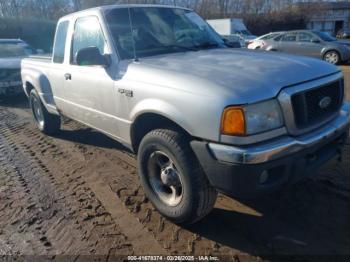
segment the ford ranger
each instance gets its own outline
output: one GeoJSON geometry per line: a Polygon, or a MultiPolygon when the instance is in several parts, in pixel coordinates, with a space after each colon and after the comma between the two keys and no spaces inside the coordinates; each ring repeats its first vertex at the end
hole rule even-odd
{"type": "Polygon", "coordinates": [[[130,148],[138,155],[138,166],[140,181],[148,198],[162,215],[178,224],[194,223],[208,214],[213,208],[219,191],[234,197],[251,198],[277,190],[314,173],[327,161],[341,154],[342,148],[349,136],[350,116],[349,104],[345,102],[343,75],[336,66],[314,59],[289,55],[227,48],[217,33],[199,16],[191,10],[175,7],[151,5],[115,5],[96,8],[74,13],[60,19],[57,26],[52,58],[27,58],[22,61],[22,80],[36,124],[41,131],[50,135],[60,130],[61,115],[73,119],[102,132],[130,148]]]}

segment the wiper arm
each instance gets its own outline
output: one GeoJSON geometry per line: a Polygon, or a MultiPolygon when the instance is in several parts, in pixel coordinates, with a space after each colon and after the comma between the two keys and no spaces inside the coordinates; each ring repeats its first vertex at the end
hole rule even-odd
{"type": "Polygon", "coordinates": [[[219,44],[218,43],[206,42],[199,45],[197,45],[194,47],[198,49],[205,48],[212,48],[219,47],[219,44]]]}
{"type": "Polygon", "coordinates": [[[165,45],[161,47],[171,48],[175,48],[189,51],[197,51],[197,49],[192,47],[188,47],[180,45],[165,45]]]}

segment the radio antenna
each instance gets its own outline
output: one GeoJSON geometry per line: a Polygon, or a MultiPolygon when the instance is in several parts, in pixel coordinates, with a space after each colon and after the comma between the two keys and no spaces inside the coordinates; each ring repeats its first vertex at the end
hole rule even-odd
{"type": "Polygon", "coordinates": [[[129,20],[130,27],[132,39],[133,53],[134,57],[134,61],[137,62],[139,61],[138,56],[137,58],[136,48],[134,36],[134,32],[133,25],[131,17],[131,13],[130,8],[128,8],[129,20]]]}

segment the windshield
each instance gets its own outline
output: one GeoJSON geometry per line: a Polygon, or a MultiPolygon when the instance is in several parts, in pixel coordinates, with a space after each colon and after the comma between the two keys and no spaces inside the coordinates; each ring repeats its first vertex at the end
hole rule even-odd
{"type": "Polygon", "coordinates": [[[34,54],[34,50],[29,46],[22,43],[0,43],[0,58],[20,57],[27,56],[34,54]]]}
{"type": "Polygon", "coordinates": [[[201,49],[224,47],[223,41],[203,19],[195,13],[187,10],[172,8],[163,8],[151,7],[145,8],[141,7],[129,8],[117,8],[106,12],[106,19],[121,59],[129,59],[134,58],[134,46],[135,48],[137,57],[144,57],[176,52],[191,51],[197,51],[201,49]],[[129,19],[130,12],[131,22],[129,19]]]}
{"type": "Polygon", "coordinates": [[[330,42],[334,41],[338,40],[337,39],[324,32],[317,31],[313,31],[314,35],[315,34],[319,37],[324,41],[330,42]]]}
{"type": "Polygon", "coordinates": [[[260,37],[259,39],[262,40],[268,40],[273,38],[281,34],[282,33],[271,33],[260,37]]]}

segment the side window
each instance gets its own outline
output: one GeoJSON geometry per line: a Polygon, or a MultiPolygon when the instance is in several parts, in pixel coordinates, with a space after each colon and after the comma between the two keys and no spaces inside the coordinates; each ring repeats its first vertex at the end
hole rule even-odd
{"type": "Polygon", "coordinates": [[[294,33],[289,33],[285,34],[282,38],[282,41],[289,42],[295,42],[296,40],[296,34],[294,33]]]}
{"type": "Polygon", "coordinates": [[[298,34],[299,42],[311,42],[312,40],[312,36],[310,34],[306,33],[300,33],[298,34]]]}
{"type": "Polygon", "coordinates": [[[284,34],[280,35],[274,38],[274,41],[281,41],[281,40],[284,35],[282,35],[284,34]]]}
{"type": "Polygon", "coordinates": [[[267,40],[273,37],[273,36],[274,35],[270,34],[268,35],[267,35],[263,37],[260,38],[260,40],[267,40]]]}
{"type": "Polygon", "coordinates": [[[53,62],[62,64],[64,60],[65,49],[66,43],[66,39],[68,30],[69,22],[67,21],[62,21],[58,26],[56,31],[56,35],[55,40],[53,54],[53,62]]]}
{"type": "Polygon", "coordinates": [[[102,55],[105,53],[105,45],[106,45],[103,33],[97,18],[92,16],[90,17],[81,18],[76,21],[74,33],[72,41],[71,60],[71,64],[76,64],[76,56],[79,50],[89,47],[97,47],[102,55]]]}

